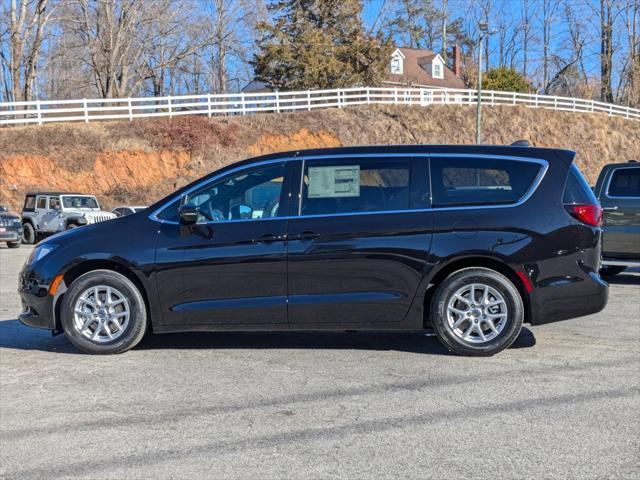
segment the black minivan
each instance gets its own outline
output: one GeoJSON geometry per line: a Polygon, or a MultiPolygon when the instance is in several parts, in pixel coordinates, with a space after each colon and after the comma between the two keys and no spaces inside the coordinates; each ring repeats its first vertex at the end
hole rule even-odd
{"type": "Polygon", "coordinates": [[[55,235],[36,247],[20,274],[20,289],[24,310],[19,319],[26,325],[64,332],[76,347],[88,353],[119,353],[136,346],[148,329],[156,333],[184,331],[341,330],[433,330],[448,349],[464,355],[490,355],[509,347],[519,335],[523,321],[534,325],[591,314],[605,308],[609,287],[599,276],[601,248],[601,208],[573,161],[573,151],[515,146],[416,146],[358,147],[299,151],[268,155],[230,165],[180,189],[142,212],[55,235]]]}

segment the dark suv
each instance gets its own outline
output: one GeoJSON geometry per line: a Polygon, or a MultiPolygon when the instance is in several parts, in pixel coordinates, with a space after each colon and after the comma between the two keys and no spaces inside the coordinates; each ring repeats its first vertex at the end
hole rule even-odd
{"type": "Polygon", "coordinates": [[[60,234],[38,245],[19,276],[24,310],[19,319],[28,325],[64,332],[77,348],[90,353],[119,353],[137,345],[148,328],[154,332],[244,330],[433,330],[447,348],[465,355],[491,355],[509,346],[519,335],[523,321],[534,325],[596,313],[606,306],[609,286],[599,278],[601,211],[596,199],[573,162],[574,151],[519,147],[473,146],[387,146],[310,150],[269,155],[230,165],[181,189],[139,213],[60,234]]]}
{"type": "Polygon", "coordinates": [[[634,161],[606,165],[600,173],[594,190],[603,208],[603,266],[600,273],[607,276],[620,273],[630,266],[640,266],[640,163],[634,161]]]}

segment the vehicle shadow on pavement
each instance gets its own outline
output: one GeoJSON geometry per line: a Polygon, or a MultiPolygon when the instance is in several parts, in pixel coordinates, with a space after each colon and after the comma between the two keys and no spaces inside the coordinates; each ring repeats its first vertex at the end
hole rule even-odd
{"type": "MultiPolygon", "coordinates": [[[[337,350],[342,349],[365,350],[389,350],[436,355],[451,355],[436,338],[419,333],[369,332],[194,332],[170,334],[147,335],[135,350],[190,349],[320,349],[337,350]]],[[[35,350],[49,352],[78,354],[78,352],[62,334],[53,338],[48,331],[34,329],[26,327],[16,320],[0,321],[0,349],[35,350]]],[[[529,348],[536,344],[535,337],[529,328],[523,327],[521,334],[510,348],[529,348]]]]}
{"type": "Polygon", "coordinates": [[[614,276],[608,277],[604,279],[608,282],[613,285],[640,285],[640,276],[638,273],[640,270],[635,268],[632,270],[623,272],[614,276]]]}

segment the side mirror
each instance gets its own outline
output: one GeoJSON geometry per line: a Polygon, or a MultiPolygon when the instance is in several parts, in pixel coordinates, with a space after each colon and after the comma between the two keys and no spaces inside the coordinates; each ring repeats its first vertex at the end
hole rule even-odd
{"type": "Polygon", "coordinates": [[[179,216],[182,224],[191,225],[196,224],[199,216],[199,210],[197,206],[191,203],[186,203],[186,204],[179,206],[179,216]]]}

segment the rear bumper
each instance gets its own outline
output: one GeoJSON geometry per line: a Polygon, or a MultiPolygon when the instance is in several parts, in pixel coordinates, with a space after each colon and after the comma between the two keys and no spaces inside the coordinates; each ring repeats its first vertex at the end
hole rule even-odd
{"type": "Polygon", "coordinates": [[[531,293],[531,325],[539,325],[594,314],[603,310],[608,302],[609,286],[595,271],[591,271],[582,276],[567,276],[550,279],[542,285],[538,285],[531,293]]]}
{"type": "Polygon", "coordinates": [[[604,266],[615,266],[636,267],[640,267],[640,259],[613,258],[604,258],[601,263],[604,266]]]}

